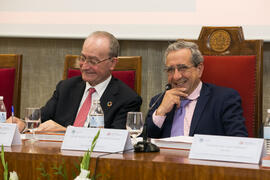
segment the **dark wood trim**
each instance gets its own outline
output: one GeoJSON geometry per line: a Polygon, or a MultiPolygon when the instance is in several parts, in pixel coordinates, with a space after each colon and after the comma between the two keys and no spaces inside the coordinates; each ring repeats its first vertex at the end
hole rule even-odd
{"type": "Polygon", "coordinates": [[[0,54],[0,68],[15,68],[16,70],[15,80],[13,96],[13,103],[15,116],[20,117],[20,111],[21,93],[21,88],[22,70],[22,55],[18,54],[0,54]]]}
{"type": "Polygon", "coordinates": [[[256,55],[256,89],[255,100],[254,127],[253,132],[256,138],[260,136],[260,129],[262,125],[263,120],[262,119],[262,107],[263,73],[263,40],[245,40],[242,27],[238,26],[234,27],[235,26],[229,27],[212,27],[204,26],[201,30],[198,40],[184,39],[177,39],[182,40],[194,42],[199,46],[199,48],[203,55],[219,56],[242,55],[256,55]],[[211,38],[213,38],[214,33],[218,32],[219,31],[221,36],[224,30],[224,36],[220,38],[216,38],[217,44],[224,45],[228,45],[228,48],[224,48],[224,51],[217,51],[212,48],[211,43],[211,38]],[[223,37],[230,37],[230,44],[229,40],[223,37]]]}

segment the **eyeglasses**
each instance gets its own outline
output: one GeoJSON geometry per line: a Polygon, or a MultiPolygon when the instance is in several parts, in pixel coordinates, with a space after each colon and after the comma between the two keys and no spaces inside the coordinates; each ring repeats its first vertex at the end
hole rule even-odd
{"type": "Polygon", "coordinates": [[[195,66],[187,66],[183,64],[179,64],[175,66],[165,67],[164,71],[168,73],[169,74],[174,74],[175,73],[175,69],[177,69],[178,72],[183,73],[184,73],[189,69],[195,66]]]}
{"type": "Polygon", "coordinates": [[[85,62],[90,65],[96,65],[107,60],[113,59],[112,58],[112,57],[107,58],[102,60],[98,60],[100,59],[94,57],[90,57],[86,58],[86,57],[82,55],[81,54],[78,58],[80,62],[84,63],[85,62]]]}

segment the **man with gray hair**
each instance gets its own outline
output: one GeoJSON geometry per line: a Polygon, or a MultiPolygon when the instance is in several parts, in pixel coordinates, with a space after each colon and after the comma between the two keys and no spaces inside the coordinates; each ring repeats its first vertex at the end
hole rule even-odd
{"type": "MultiPolygon", "coordinates": [[[[104,127],[107,128],[126,129],[126,122],[127,112],[132,111],[139,111],[142,101],[141,97],[134,91],[121,81],[113,77],[111,73],[114,69],[118,60],[119,44],[116,38],[110,33],[103,31],[96,31],[86,38],[85,42],[84,42],[79,60],[81,75],[65,80],[59,82],[52,96],[48,101],[45,106],[41,108],[41,119],[42,123],[37,129],[41,131],[64,131],[68,125],[73,125],[78,127],[87,126],[86,118],[93,100],[99,100],[104,113],[104,127]]],[[[18,124],[20,131],[24,130],[25,124],[17,118],[12,119],[18,124]]],[[[11,117],[6,122],[12,122],[11,117]]]]}
{"type": "Polygon", "coordinates": [[[171,89],[166,91],[164,94],[160,94],[152,98],[150,105],[151,109],[147,116],[147,124],[148,136],[154,138],[161,138],[184,135],[185,136],[192,136],[196,134],[223,135],[232,136],[248,136],[243,115],[243,111],[241,105],[241,99],[237,91],[229,88],[221,87],[202,82],[201,77],[204,69],[203,58],[196,44],[191,42],[179,41],[169,45],[165,53],[165,69],[171,89]]]}

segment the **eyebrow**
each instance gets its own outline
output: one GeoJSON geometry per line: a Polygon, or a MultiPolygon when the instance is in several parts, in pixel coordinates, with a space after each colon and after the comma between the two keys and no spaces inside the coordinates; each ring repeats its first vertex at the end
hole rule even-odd
{"type": "Polygon", "coordinates": [[[173,65],[169,66],[165,65],[166,67],[170,67],[181,66],[188,66],[188,67],[193,65],[180,64],[175,64],[177,65],[173,65]]]}
{"type": "Polygon", "coordinates": [[[86,58],[91,58],[99,60],[99,58],[95,56],[87,56],[82,53],[81,52],[81,56],[84,56],[86,58]]]}

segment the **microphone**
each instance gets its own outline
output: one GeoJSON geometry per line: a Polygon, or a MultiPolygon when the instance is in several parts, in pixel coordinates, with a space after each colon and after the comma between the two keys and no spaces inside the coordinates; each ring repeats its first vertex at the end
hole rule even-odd
{"type": "Polygon", "coordinates": [[[143,141],[141,141],[134,145],[134,151],[137,152],[159,152],[160,150],[160,148],[154,144],[151,143],[149,139],[148,141],[147,123],[147,116],[149,113],[160,99],[165,93],[167,90],[171,89],[171,84],[167,84],[165,87],[165,91],[158,96],[158,97],[152,105],[148,110],[147,114],[145,118],[145,121],[142,134],[143,138],[143,141]]]}
{"type": "Polygon", "coordinates": [[[149,113],[151,111],[156,104],[165,93],[166,91],[171,89],[172,88],[171,84],[167,84],[165,87],[165,91],[159,95],[159,96],[156,100],[152,105],[148,111],[149,113]]]}

